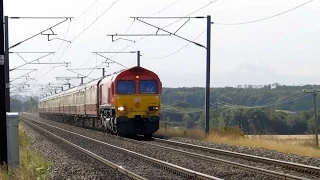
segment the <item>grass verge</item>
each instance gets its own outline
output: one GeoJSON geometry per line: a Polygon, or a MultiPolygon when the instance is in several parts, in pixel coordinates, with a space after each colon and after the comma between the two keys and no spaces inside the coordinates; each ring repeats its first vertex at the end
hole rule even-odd
{"type": "MultiPolygon", "coordinates": [[[[11,175],[10,179],[16,180],[38,180],[47,179],[48,175],[48,170],[51,166],[51,163],[48,161],[41,155],[34,152],[30,149],[30,141],[28,137],[26,136],[25,131],[21,125],[20,123],[19,128],[19,147],[20,165],[14,175],[11,175]]],[[[0,168],[0,179],[3,180],[7,180],[9,179],[9,175],[4,166],[0,168]]]]}
{"type": "Polygon", "coordinates": [[[289,135],[285,140],[282,136],[271,135],[261,136],[252,136],[248,137],[238,128],[228,128],[222,129],[218,131],[211,131],[208,137],[206,138],[203,130],[195,129],[175,129],[167,126],[167,131],[165,131],[164,125],[160,125],[160,129],[154,135],[169,137],[188,137],[209,142],[240,146],[257,148],[261,148],[273,150],[285,153],[306,156],[316,157],[320,157],[320,148],[316,147],[313,136],[309,136],[309,139],[303,138],[297,138],[293,135],[291,139],[289,135]]]}

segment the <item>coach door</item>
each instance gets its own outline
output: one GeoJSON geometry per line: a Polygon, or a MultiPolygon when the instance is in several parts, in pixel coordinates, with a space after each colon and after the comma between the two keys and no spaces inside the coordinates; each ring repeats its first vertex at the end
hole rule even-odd
{"type": "Polygon", "coordinates": [[[100,85],[99,88],[99,105],[103,104],[102,103],[102,86],[104,85],[100,85]]]}

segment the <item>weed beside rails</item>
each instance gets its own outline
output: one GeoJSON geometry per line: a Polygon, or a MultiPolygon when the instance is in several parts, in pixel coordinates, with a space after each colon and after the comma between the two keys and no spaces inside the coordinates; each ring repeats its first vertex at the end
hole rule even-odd
{"type": "Polygon", "coordinates": [[[308,139],[298,139],[293,135],[294,138],[287,138],[285,139],[280,136],[275,135],[257,136],[246,136],[242,130],[237,127],[233,127],[225,128],[217,130],[211,130],[209,136],[206,138],[203,130],[197,129],[174,128],[170,127],[165,128],[165,124],[161,124],[159,130],[155,134],[155,135],[167,137],[187,137],[199,140],[216,143],[232,145],[248,147],[269,149],[285,153],[305,156],[309,156],[320,157],[320,149],[314,146],[312,136],[308,139]]]}
{"type": "Polygon", "coordinates": [[[6,180],[10,179],[17,180],[32,180],[36,179],[38,180],[47,179],[47,172],[51,165],[51,163],[47,161],[44,157],[34,152],[30,149],[30,142],[25,133],[24,129],[19,125],[19,148],[20,163],[19,167],[14,174],[10,175],[10,178],[8,173],[6,170],[6,166],[2,166],[0,169],[0,180],[6,180]]]}

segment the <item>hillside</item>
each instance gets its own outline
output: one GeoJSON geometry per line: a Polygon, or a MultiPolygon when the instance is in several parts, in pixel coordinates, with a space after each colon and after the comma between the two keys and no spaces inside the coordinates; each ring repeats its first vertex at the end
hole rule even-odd
{"type": "MultiPolygon", "coordinates": [[[[231,87],[219,88],[211,88],[210,99],[211,103],[219,102],[223,102],[234,105],[247,106],[262,106],[271,105],[268,103],[282,103],[273,107],[277,109],[293,111],[307,110],[313,108],[313,97],[309,94],[304,94],[303,91],[304,89],[311,90],[320,88],[320,85],[289,86],[281,85],[274,83],[274,84],[256,86],[251,85],[239,86],[236,88],[231,87]]],[[[171,105],[175,103],[175,101],[182,101],[186,103],[191,107],[195,108],[199,108],[204,106],[205,94],[205,89],[196,87],[194,88],[163,88],[162,103],[171,105]]],[[[319,100],[316,105],[320,105],[319,100]]]]}
{"type": "MultiPolygon", "coordinates": [[[[211,124],[211,128],[217,129],[236,126],[239,127],[248,134],[265,134],[269,133],[278,134],[301,134],[313,132],[314,125],[313,104],[313,96],[310,94],[303,93],[303,89],[310,90],[320,87],[319,85],[291,86],[285,86],[276,83],[272,85],[258,86],[247,85],[242,87],[232,88],[233,87],[218,88],[211,88],[210,101],[212,105],[210,113],[211,124]]],[[[204,109],[205,93],[204,88],[164,88],[162,96],[162,120],[168,122],[173,126],[183,126],[189,128],[204,128],[204,109]]],[[[320,107],[320,102],[317,100],[317,106],[320,107]]]]}

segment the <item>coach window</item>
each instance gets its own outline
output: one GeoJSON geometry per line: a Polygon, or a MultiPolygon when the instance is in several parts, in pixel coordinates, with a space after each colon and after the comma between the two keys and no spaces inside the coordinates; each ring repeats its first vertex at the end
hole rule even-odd
{"type": "Polygon", "coordinates": [[[119,80],[117,83],[117,93],[120,94],[134,94],[135,92],[135,82],[131,80],[119,80]]]}
{"type": "Polygon", "coordinates": [[[140,83],[140,94],[157,94],[158,90],[157,85],[157,81],[153,80],[141,80],[140,83]]]}

